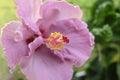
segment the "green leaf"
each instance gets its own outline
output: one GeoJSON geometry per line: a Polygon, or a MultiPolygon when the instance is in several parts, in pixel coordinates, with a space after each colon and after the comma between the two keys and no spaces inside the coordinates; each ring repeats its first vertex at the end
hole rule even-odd
{"type": "MultiPolygon", "coordinates": [[[[120,80],[120,62],[117,64],[117,72],[119,80],[120,80]]],[[[119,55],[119,59],[120,61],[120,56],[119,55]]]]}
{"type": "Polygon", "coordinates": [[[103,41],[108,42],[113,38],[113,34],[110,26],[106,24],[107,25],[102,26],[104,27],[98,28],[93,28],[92,31],[93,33],[96,37],[96,41],[99,42],[105,42],[103,41]]]}

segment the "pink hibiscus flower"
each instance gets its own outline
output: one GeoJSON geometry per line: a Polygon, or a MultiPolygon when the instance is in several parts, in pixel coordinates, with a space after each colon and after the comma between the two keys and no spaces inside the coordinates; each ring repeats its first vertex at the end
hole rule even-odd
{"type": "Polygon", "coordinates": [[[78,67],[79,67],[84,64],[86,60],[90,57],[90,54],[94,46],[94,37],[89,31],[87,27],[87,24],[81,20],[82,14],[82,13],[79,7],[69,4],[64,0],[59,1],[53,0],[47,0],[43,2],[39,0],[15,0],[15,1],[17,5],[17,15],[20,17],[21,21],[15,21],[11,22],[4,27],[2,34],[2,45],[4,49],[5,55],[7,59],[11,72],[15,69],[16,65],[20,65],[21,70],[28,80],[71,80],[73,72],[72,68],[73,66],[74,65],[78,67]]]}

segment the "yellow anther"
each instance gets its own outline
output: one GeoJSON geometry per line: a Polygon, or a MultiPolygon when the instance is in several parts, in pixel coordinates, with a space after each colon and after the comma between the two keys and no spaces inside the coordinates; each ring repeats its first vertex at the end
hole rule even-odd
{"type": "Polygon", "coordinates": [[[59,50],[64,47],[65,43],[66,43],[63,37],[65,37],[59,32],[53,32],[55,33],[51,33],[49,37],[48,39],[47,37],[47,40],[46,45],[50,48],[55,50],[59,50]]]}

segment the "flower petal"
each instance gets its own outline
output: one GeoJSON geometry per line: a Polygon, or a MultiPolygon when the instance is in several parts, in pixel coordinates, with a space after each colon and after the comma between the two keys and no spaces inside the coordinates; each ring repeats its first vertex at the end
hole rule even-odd
{"type": "Polygon", "coordinates": [[[22,57],[26,55],[27,55],[28,51],[28,48],[24,40],[25,40],[25,38],[29,37],[30,33],[29,35],[28,29],[27,31],[23,26],[22,23],[15,21],[17,22],[12,22],[6,25],[3,30],[1,40],[2,38],[2,45],[5,52],[5,55],[7,59],[9,66],[11,69],[12,70],[16,67],[17,63],[18,65],[21,58],[22,57]],[[27,34],[24,33],[26,32],[27,34]]]}
{"type": "Polygon", "coordinates": [[[93,50],[94,44],[94,37],[89,31],[87,28],[87,24],[84,22],[77,19],[67,19],[69,20],[64,20],[56,22],[55,24],[51,25],[51,27],[50,27],[47,35],[48,35],[49,37],[50,33],[55,32],[59,32],[65,36],[69,39],[69,43],[64,45],[66,46],[65,47],[59,51],[56,52],[55,50],[55,54],[59,56],[62,60],[65,58],[69,59],[74,62],[76,66],[81,66],[90,56],[91,51],[93,50]]]}
{"type": "Polygon", "coordinates": [[[49,49],[44,46],[43,46],[35,52],[31,57],[24,58],[22,62],[21,63],[21,67],[22,71],[26,76],[28,79],[29,80],[71,80],[73,71],[72,68],[71,62],[70,64],[69,61],[66,61],[62,62],[57,56],[53,55],[49,49]],[[27,59],[27,63],[26,61],[27,59]]]}
{"type": "Polygon", "coordinates": [[[83,30],[77,33],[74,32],[66,36],[71,40],[69,44],[65,46],[65,51],[66,51],[70,54],[65,55],[65,58],[72,59],[72,60],[75,64],[77,66],[82,66],[89,58],[92,51],[94,47],[94,36],[86,29],[87,30],[83,30]]]}
{"type": "Polygon", "coordinates": [[[40,37],[38,37],[32,42],[28,45],[28,46],[30,50],[29,55],[33,54],[37,49],[38,48],[42,45],[40,44],[43,44],[43,39],[40,35],[40,37]]]}
{"type": "Polygon", "coordinates": [[[40,10],[40,14],[43,19],[50,20],[54,19],[57,20],[61,20],[71,18],[76,18],[81,19],[82,15],[82,13],[81,9],[77,6],[73,6],[72,4],[68,4],[67,2],[63,1],[59,2],[55,1],[49,1],[45,3],[41,6],[40,10]]]}
{"type": "Polygon", "coordinates": [[[23,18],[23,22],[24,21],[27,26],[28,24],[28,28],[29,26],[33,31],[37,32],[38,31],[37,27],[38,28],[35,24],[38,19],[40,18],[39,13],[40,6],[41,4],[40,0],[15,0],[15,1],[17,5],[17,14],[22,20],[23,18]]]}
{"type": "MultiPolygon", "coordinates": [[[[58,1],[56,0],[44,0],[47,1],[58,1]]],[[[59,0],[62,1],[67,1],[65,0],[59,0]]]]}
{"type": "Polygon", "coordinates": [[[81,10],[78,6],[74,6],[70,4],[66,3],[68,2],[62,1],[48,1],[42,5],[40,9],[40,14],[43,19],[38,20],[38,22],[37,22],[40,27],[41,28],[45,30],[47,30],[51,24],[57,21],[66,19],[73,18],[81,19],[82,15],[82,11],[81,10]]]}

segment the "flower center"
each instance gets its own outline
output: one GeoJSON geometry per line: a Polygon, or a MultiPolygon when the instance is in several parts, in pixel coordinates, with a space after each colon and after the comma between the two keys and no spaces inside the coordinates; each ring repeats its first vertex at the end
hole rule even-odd
{"type": "Polygon", "coordinates": [[[49,37],[48,39],[47,37],[46,44],[49,48],[56,50],[59,50],[64,47],[65,44],[68,43],[69,43],[69,39],[61,34],[60,32],[53,32],[55,33],[51,33],[49,37]]]}

